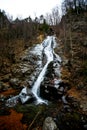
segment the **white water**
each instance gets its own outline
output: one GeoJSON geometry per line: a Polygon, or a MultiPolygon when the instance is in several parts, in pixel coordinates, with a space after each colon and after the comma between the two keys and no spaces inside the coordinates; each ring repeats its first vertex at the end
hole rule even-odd
{"type": "MultiPolygon", "coordinates": [[[[45,74],[47,70],[47,68],[50,62],[54,60],[54,55],[56,59],[56,61],[61,62],[61,58],[55,53],[53,49],[56,47],[56,43],[55,38],[54,36],[48,36],[42,43],[42,45],[41,43],[39,47],[39,44],[36,48],[35,46],[34,53],[38,53],[38,55],[42,55],[42,51],[43,51],[46,57],[47,62],[44,66],[37,79],[32,87],[31,91],[36,99],[36,103],[38,104],[42,104],[43,103],[47,104],[47,101],[43,99],[39,96],[40,85],[43,80],[44,80],[45,74]]],[[[28,94],[27,88],[25,86],[20,93],[20,94],[14,97],[7,100],[7,106],[9,106],[9,103],[17,101],[18,98],[20,98],[22,103],[24,103],[30,99],[31,98],[28,94]]],[[[59,70],[58,74],[60,72],[59,70]]],[[[41,61],[41,58],[40,59],[41,61]]]]}
{"type": "Polygon", "coordinates": [[[49,63],[48,61],[47,64],[46,64],[41,72],[38,77],[36,81],[33,86],[32,91],[32,92],[36,98],[37,100],[37,104],[41,103],[39,104],[43,103],[46,103],[46,101],[45,101],[39,97],[39,89],[40,85],[44,78],[45,73],[47,69],[47,67],[49,63]]]}
{"type": "Polygon", "coordinates": [[[45,40],[43,44],[46,43],[45,44],[45,45],[46,46],[42,45],[44,46],[44,52],[46,56],[47,60],[47,62],[39,75],[37,79],[32,88],[32,92],[36,98],[37,100],[37,104],[46,103],[48,103],[39,97],[39,93],[40,85],[44,78],[48,65],[52,60],[53,62],[53,48],[51,47],[52,45],[52,37],[50,37],[48,36],[46,40],[45,40]]]}

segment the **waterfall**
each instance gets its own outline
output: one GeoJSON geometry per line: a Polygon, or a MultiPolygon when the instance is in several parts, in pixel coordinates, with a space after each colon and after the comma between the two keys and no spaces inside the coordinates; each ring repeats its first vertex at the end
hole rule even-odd
{"type": "Polygon", "coordinates": [[[23,104],[24,103],[28,101],[28,100],[32,98],[31,95],[32,94],[36,100],[36,104],[40,104],[44,103],[47,104],[47,101],[43,99],[39,96],[40,88],[40,86],[42,82],[44,79],[49,63],[56,60],[56,61],[61,62],[61,58],[54,52],[55,44],[56,44],[55,37],[53,36],[47,36],[47,37],[42,43],[41,45],[40,43],[40,47],[39,50],[37,46],[36,51],[36,52],[34,50],[34,54],[35,53],[39,53],[40,50],[40,54],[38,55],[42,55],[42,51],[43,52],[46,58],[46,63],[42,69],[39,75],[31,89],[31,91],[30,89],[28,93],[28,88],[26,87],[23,88],[19,94],[19,95],[13,97],[7,100],[7,104],[5,105],[9,106],[13,106],[14,103],[17,104],[19,98],[23,104]]]}
{"type": "Polygon", "coordinates": [[[32,88],[32,92],[36,98],[37,99],[37,103],[47,103],[47,102],[40,98],[39,95],[39,90],[41,82],[45,79],[44,78],[48,65],[52,60],[53,62],[53,50],[52,46],[53,42],[52,41],[52,37],[50,37],[48,36],[46,40],[45,39],[43,43],[42,43],[44,47],[44,50],[43,50],[46,56],[47,60],[47,62],[43,68],[37,79],[32,88]]]}
{"type": "Polygon", "coordinates": [[[38,77],[32,88],[32,92],[36,98],[37,100],[37,104],[46,103],[47,103],[47,102],[40,98],[39,95],[39,89],[40,85],[44,78],[45,72],[46,74],[47,67],[49,63],[48,61],[47,64],[46,64],[41,72],[38,77]]]}

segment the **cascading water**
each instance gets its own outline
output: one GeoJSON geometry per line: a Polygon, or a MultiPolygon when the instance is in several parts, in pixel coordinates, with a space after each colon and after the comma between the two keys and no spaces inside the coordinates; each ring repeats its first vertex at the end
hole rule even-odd
{"type": "Polygon", "coordinates": [[[43,43],[44,48],[44,52],[47,58],[47,62],[39,75],[37,79],[32,88],[32,92],[36,98],[37,99],[37,103],[47,103],[47,102],[40,98],[39,95],[39,89],[40,85],[44,78],[44,76],[46,72],[48,65],[52,60],[53,62],[53,51],[51,50],[53,50],[52,46],[53,42],[52,41],[52,37],[47,37],[47,38],[43,43]],[[45,44],[45,45],[44,46],[44,44],[45,44]]]}
{"type": "Polygon", "coordinates": [[[39,97],[39,88],[42,81],[43,81],[46,70],[49,63],[47,63],[44,67],[36,81],[33,86],[32,91],[32,92],[37,100],[37,104],[46,103],[48,102],[46,101],[45,101],[39,97]]]}
{"type": "MultiPolygon", "coordinates": [[[[54,52],[55,44],[56,44],[55,37],[53,36],[47,36],[47,37],[42,43],[42,45],[40,44],[42,52],[43,52],[46,58],[46,63],[43,68],[35,82],[34,85],[33,85],[31,90],[30,90],[34,97],[35,99],[36,97],[36,102],[37,104],[41,104],[43,103],[47,104],[47,101],[43,99],[39,96],[40,88],[41,83],[44,79],[47,69],[48,66],[50,62],[54,61],[55,60],[59,62],[61,62],[61,58],[54,52]]],[[[12,103],[17,102],[15,101],[19,99],[18,98],[20,99],[22,103],[24,103],[30,99],[31,97],[28,92],[26,87],[24,88],[23,88],[19,95],[18,95],[13,98],[8,99],[7,102],[7,106],[11,106],[9,105],[12,101],[12,103]]]]}

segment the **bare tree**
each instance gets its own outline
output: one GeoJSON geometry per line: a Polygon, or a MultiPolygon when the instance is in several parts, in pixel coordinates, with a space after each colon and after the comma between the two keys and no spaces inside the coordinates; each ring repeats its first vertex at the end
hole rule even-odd
{"type": "Polygon", "coordinates": [[[59,9],[60,8],[57,7],[53,8],[51,13],[47,14],[46,15],[46,20],[48,24],[53,25],[58,25],[60,21],[59,9]]]}
{"type": "Polygon", "coordinates": [[[60,21],[59,9],[60,8],[56,7],[54,9],[53,7],[52,14],[53,24],[56,25],[58,25],[60,21]]]}

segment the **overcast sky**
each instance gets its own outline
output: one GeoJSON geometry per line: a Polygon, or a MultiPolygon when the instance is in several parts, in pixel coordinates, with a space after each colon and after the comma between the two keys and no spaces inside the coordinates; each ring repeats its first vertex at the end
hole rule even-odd
{"type": "Polygon", "coordinates": [[[31,16],[33,19],[36,15],[38,18],[41,14],[45,15],[47,13],[51,12],[52,8],[56,7],[54,6],[58,6],[60,7],[62,0],[0,0],[0,9],[5,11],[5,12],[11,16],[12,15],[15,20],[16,17],[25,18],[29,16],[31,16]]]}

